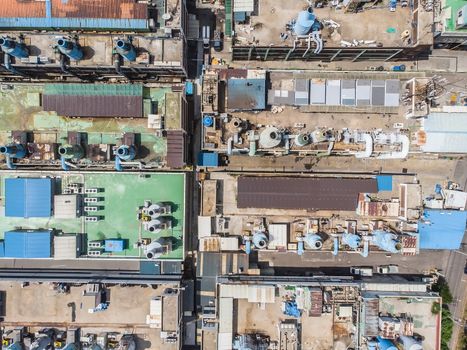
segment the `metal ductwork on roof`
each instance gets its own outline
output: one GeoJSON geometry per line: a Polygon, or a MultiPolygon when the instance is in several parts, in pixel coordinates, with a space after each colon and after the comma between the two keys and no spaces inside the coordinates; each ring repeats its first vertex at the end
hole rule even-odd
{"type": "Polygon", "coordinates": [[[131,42],[127,40],[120,39],[116,41],[116,46],[115,48],[117,53],[122,56],[125,60],[132,62],[136,60],[136,51],[134,47],[131,43],[131,42]]]}
{"type": "Polygon", "coordinates": [[[26,44],[20,43],[8,37],[3,37],[1,38],[0,39],[0,48],[1,46],[3,52],[7,54],[16,58],[24,58],[28,57],[28,52],[26,48],[26,44]]]}
{"type": "Polygon", "coordinates": [[[81,60],[83,57],[83,52],[80,46],[75,42],[69,39],[62,37],[57,40],[57,46],[60,52],[71,59],[77,61],[81,60]]]}
{"type": "Polygon", "coordinates": [[[253,245],[258,249],[262,249],[266,248],[268,243],[268,239],[265,233],[263,232],[255,232],[252,239],[253,245]]]}
{"type": "Polygon", "coordinates": [[[168,238],[160,238],[156,240],[153,240],[145,249],[145,254],[147,259],[152,260],[158,259],[161,255],[168,253],[172,250],[172,243],[170,239],[168,238]]]}
{"type": "Polygon", "coordinates": [[[13,163],[12,159],[20,159],[25,157],[27,152],[26,151],[26,147],[20,144],[7,144],[9,145],[0,146],[0,154],[2,154],[5,156],[6,160],[7,167],[10,169],[15,169],[16,167],[13,163]]]}

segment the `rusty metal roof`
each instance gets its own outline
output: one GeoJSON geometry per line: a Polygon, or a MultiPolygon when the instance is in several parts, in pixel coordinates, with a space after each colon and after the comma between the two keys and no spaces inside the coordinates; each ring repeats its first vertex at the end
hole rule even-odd
{"type": "Polygon", "coordinates": [[[36,17],[73,18],[96,18],[119,19],[147,19],[147,4],[143,3],[138,3],[134,0],[68,0],[66,1],[60,0],[40,1],[34,0],[0,0],[0,18],[27,18],[36,17]],[[47,11],[49,5],[51,12],[47,11]]]}
{"type": "Polygon", "coordinates": [[[337,210],[354,211],[357,207],[358,197],[359,193],[377,193],[377,184],[376,179],[331,178],[272,177],[253,177],[243,176],[238,179],[238,195],[237,204],[238,208],[255,208],[288,209],[327,210],[337,210]]]}
{"type": "Polygon", "coordinates": [[[122,18],[129,19],[147,19],[147,4],[143,3],[138,3],[134,0],[70,0],[66,1],[60,0],[51,0],[52,4],[52,16],[62,18],[68,17],[77,18],[113,18],[118,19],[122,18]]]}
{"type": "Polygon", "coordinates": [[[186,165],[185,153],[185,139],[184,132],[180,130],[168,130],[167,133],[167,165],[171,168],[180,168],[186,165]]]}
{"type": "Polygon", "coordinates": [[[40,2],[33,0],[0,0],[0,17],[6,18],[23,17],[45,17],[46,11],[45,2],[40,2]]]}

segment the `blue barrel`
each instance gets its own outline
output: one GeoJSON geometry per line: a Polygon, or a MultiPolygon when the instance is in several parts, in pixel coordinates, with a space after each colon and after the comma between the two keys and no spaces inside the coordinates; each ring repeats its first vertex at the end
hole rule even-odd
{"type": "Polygon", "coordinates": [[[204,115],[203,121],[203,125],[206,127],[212,127],[214,123],[214,120],[212,116],[208,115],[206,115],[205,117],[204,115]]]}

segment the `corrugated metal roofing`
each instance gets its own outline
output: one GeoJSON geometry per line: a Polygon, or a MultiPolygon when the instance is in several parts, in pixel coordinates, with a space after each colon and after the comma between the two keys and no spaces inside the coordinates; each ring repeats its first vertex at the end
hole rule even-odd
{"type": "Polygon", "coordinates": [[[419,222],[420,249],[450,249],[454,250],[460,248],[466,227],[467,215],[467,211],[447,210],[437,210],[425,209],[424,214],[425,220],[419,222]]]}
{"type": "Polygon", "coordinates": [[[33,217],[50,217],[52,209],[52,179],[48,178],[41,179],[33,178],[7,178],[5,181],[5,217],[22,217],[26,218],[33,217]]]}
{"type": "Polygon", "coordinates": [[[353,179],[331,178],[306,178],[284,177],[248,177],[244,176],[238,178],[238,191],[237,204],[238,208],[260,208],[283,209],[331,210],[345,210],[352,211],[356,209],[359,193],[377,193],[377,184],[376,179],[353,179]]]}
{"type": "Polygon", "coordinates": [[[231,110],[264,110],[266,107],[266,79],[229,79],[227,82],[227,107],[231,110]]]}
{"type": "Polygon", "coordinates": [[[42,103],[44,111],[55,111],[59,116],[78,117],[124,117],[143,118],[143,96],[77,96],[55,95],[44,95],[42,103]]]}
{"type": "Polygon", "coordinates": [[[5,257],[10,258],[51,258],[52,234],[50,231],[10,231],[5,233],[5,257]]]}
{"type": "Polygon", "coordinates": [[[93,0],[45,0],[41,1],[33,0],[0,0],[0,17],[38,17],[75,18],[99,18],[132,19],[147,19],[147,4],[143,3],[139,3],[134,0],[101,0],[97,1],[93,0]]]}
{"type": "Polygon", "coordinates": [[[148,30],[147,9],[147,4],[143,3],[138,3],[133,0],[102,0],[98,1],[90,0],[47,0],[43,1],[29,0],[0,0],[0,27],[5,28],[32,28],[36,29],[45,28],[69,28],[92,29],[121,29],[148,30]]]}
{"type": "Polygon", "coordinates": [[[140,118],[144,116],[143,109],[143,86],[140,84],[129,84],[115,85],[109,84],[46,84],[42,101],[44,111],[53,111],[62,116],[79,117],[129,117],[140,118]]]}
{"type": "Polygon", "coordinates": [[[143,96],[143,84],[46,84],[44,88],[44,95],[66,95],[75,96],[79,95],[84,96],[143,96]]]}
{"type": "Polygon", "coordinates": [[[426,136],[426,143],[420,147],[426,152],[453,153],[467,153],[467,113],[441,113],[431,113],[427,118],[423,120],[423,125],[426,136]]]}
{"type": "Polygon", "coordinates": [[[134,0],[101,0],[97,1],[93,0],[51,0],[52,17],[65,18],[103,18],[126,19],[147,19],[147,3],[142,2],[138,2],[134,0]]]}
{"type": "Polygon", "coordinates": [[[179,130],[168,130],[167,133],[167,165],[171,168],[180,168],[186,165],[185,157],[185,139],[183,131],[179,130]]]}

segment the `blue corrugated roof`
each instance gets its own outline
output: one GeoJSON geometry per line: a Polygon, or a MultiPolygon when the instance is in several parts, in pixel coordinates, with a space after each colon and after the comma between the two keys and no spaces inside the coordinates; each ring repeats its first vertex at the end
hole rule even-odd
{"type": "Polygon", "coordinates": [[[425,209],[424,214],[425,220],[419,222],[420,249],[459,249],[463,238],[466,227],[467,215],[467,211],[425,209]]]}
{"type": "Polygon", "coordinates": [[[33,217],[51,217],[52,201],[52,180],[49,178],[40,179],[34,178],[7,178],[5,181],[5,217],[22,217],[26,218],[33,217]]]}
{"type": "Polygon", "coordinates": [[[51,251],[52,233],[49,231],[10,231],[5,233],[4,239],[5,251],[5,258],[51,258],[51,251]]]}
{"type": "Polygon", "coordinates": [[[392,191],[392,176],[390,175],[377,175],[379,176],[376,176],[378,191],[392,191]]]}
{"type": "Polygon", "coordinates": [[[0,257],[4,257],[5,255],[5,248],[4,241],[0,241],[0,257]]]}
{"type": "Polygon", "coordinates": [[[266,107],[266,79],[245,79],[233,78],[228,80],[227,85],[227,103],[228,109],[235,110],[264,110],[266,107]]]}
{"type": "Polygon", "coordinates": [[[215,167],[219,166],[219,159],[218,154],[213,152],[200,152],[198,155],[198,165],[200,166],[211,167],[215,167]]]}
{"type": "Polygon", "coordinates": [[[115,30],[120,29],[144,31],[148,30],[148,21],[145,19],[115,19],[93,18],[44,18],[38,17],[34,18],[4,18],[0,18],[0,28],[28,28],[35,29],[46,28],[69,29],[108,29],[115,30]]]}

